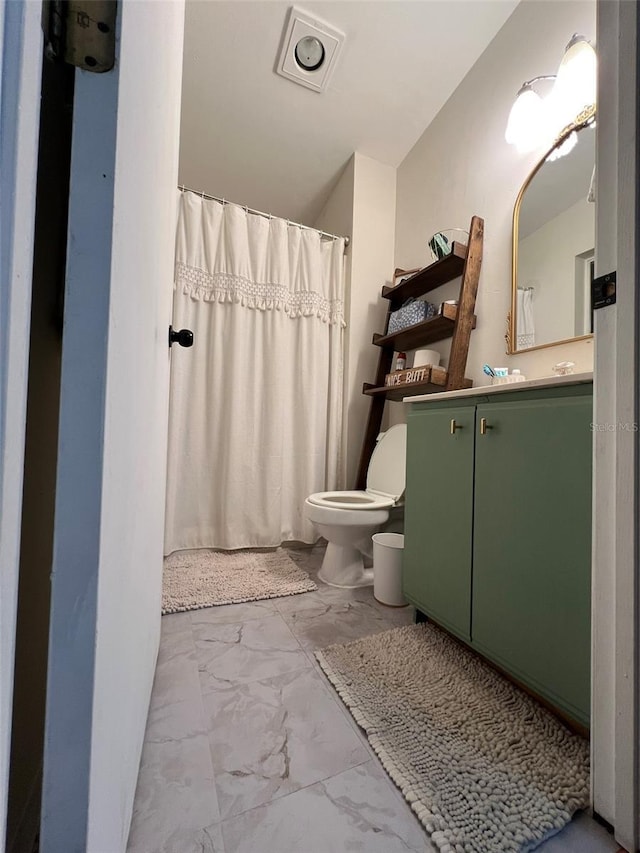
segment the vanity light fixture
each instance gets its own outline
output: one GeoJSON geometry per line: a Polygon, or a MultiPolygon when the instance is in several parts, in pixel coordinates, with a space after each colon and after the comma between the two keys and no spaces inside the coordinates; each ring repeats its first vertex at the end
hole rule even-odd
{"type": "Polygon", "coordinates": [[[541,80],[555,80],[555,76],[540,76],[525,82],[519,91],[510,113],[505,134],[505,138],[508,143],[515,145],[520,153],[528,153],[541,145],[548,135],[548,112],[545,107],[545,103],[541,97],[533,88],[533,84],[541,80]]]}
{"type": "Polygon", "coordinates": [[[584,36],[574,34],[567,47],[557,73],[557,78],[550,97],[556,121],[565,126],[569,125],[582,110],[596,103],[597,73],[597,60],[594,48],[584,36]]]}
{"type": "MultiPolygon", "coordinates": [[[[525,82],[519,91],[510,113],[505,134],[505,141],[516,146],[520,153],[527,153],[551,142],[577,121],[577,117],[589,110],[594,111],[596,96],[597,63],[595,49],[583,35],[574,34],[568,44],[556,75],[542,75],[525,82]],[[541,81],[554,81],[552,91],[543,99],[532,87],[541,81]]],[[[558,156],[562,156],[570,151],[575,141],[556,152],[558,156]]]]}

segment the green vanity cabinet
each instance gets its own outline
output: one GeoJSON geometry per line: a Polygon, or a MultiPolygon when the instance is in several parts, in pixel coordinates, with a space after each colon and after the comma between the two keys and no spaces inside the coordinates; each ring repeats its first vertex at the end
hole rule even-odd
{"type": "Polygon", "coordinates": [[[472,557],[473,475],[475,407],[466,406],[444,410],[423,410],[411,414],[408,432],[405,531],[412,531],[406,537],[403,561],[403,585],[405,593],[412,601],[421,601],[426,614],[465,640],[470,640],[471,576],[472,557]]]}
{"type": "Polygon", "coordinates": [[[472,627],[473,643],[477,648],[582,722],[588,721],[590,691],[591,454],[592,400],[590,396],[488,403],[477,406],[476,419],[487,426],[476,438],[472,627]]]}
{"type": "Polygon", "coordinates": [[[404,587],[407,598],[428,616],[469,643],[475,649],[577,721],[588,725],[590,696],[590,618],[592,385],[586,383],[481,395],[413,404],[408,419],[407,480],[405,531],[404,587]],[[463,427],[452,435],[449,427],[452,419],[463,427]]]}

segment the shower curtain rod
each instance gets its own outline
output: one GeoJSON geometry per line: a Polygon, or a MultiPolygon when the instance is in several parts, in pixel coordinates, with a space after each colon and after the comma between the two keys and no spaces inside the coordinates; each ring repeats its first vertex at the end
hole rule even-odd
{"type": "MultiPolygon", "coordinates": [[[[191,189],[179,184],[178,189],[182,192],[191,192],[208,200],[213,200],[223,204],[233,203],[225,199],[207,194],[203,192],[191,189]]],[[[286,220],[288,224],[307,230],[316,231],[320,236],[334,239],[342,239],[336,235],[298,223],[293,222],[290,220],[286,220]]],[[[266,218],[270,219],[275,218],[280,218],[272,215],[249,207],[245,205],[237,205],[243,208],[246,212],[266,218]]],[[[350,244],[350,237],[345,235],[344,240],[345,252],[350,244]]]]}

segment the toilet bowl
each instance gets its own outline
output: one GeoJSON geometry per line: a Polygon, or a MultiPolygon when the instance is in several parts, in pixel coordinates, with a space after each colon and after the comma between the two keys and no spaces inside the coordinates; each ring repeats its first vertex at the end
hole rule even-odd
{"type": "Polygon", "coordinates": [[[351,588],[373,584],[373,572],[364,568],[363,551],[368,552],[371,546],[371,536],[388,521],[392,508],[400,504],[405,490],[406,425],[395,425],[381,435],[371,457],[367,474],[366,490],[362,491],[337,491],[314,493],[305,500],[305,514],[328,543],[321,569],[318,574],[320,580],[332,586],[351,588]]]}

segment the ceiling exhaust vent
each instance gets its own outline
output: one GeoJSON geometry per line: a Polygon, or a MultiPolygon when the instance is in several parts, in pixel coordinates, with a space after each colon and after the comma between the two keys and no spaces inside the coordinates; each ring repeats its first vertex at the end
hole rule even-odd
{"type": "Polygon", "coordinates": [[[295,7],[290,8],[281,49],[276,68],[278,74],[317,92],[321,92],[326,89],[336,64],[345,35],[295,7]]]}

